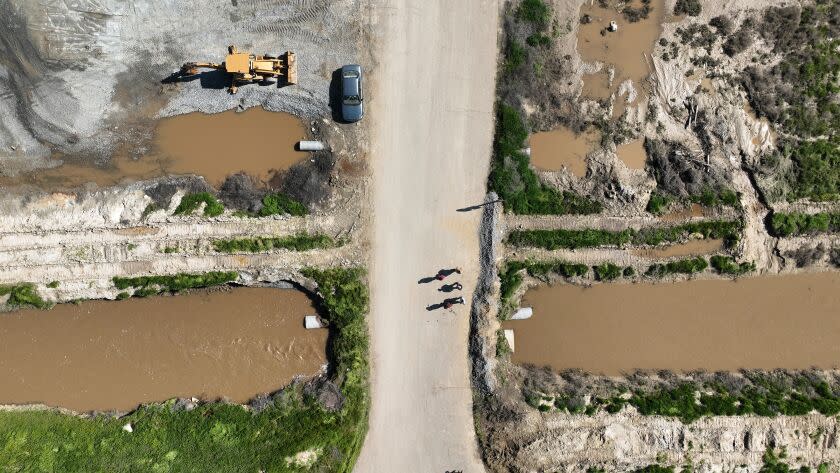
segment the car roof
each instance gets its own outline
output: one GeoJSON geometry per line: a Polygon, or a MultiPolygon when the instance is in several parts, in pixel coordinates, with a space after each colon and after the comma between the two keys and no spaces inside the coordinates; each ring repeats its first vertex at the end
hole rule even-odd
{"type": "Polygon", "coordinates": [[[362,75],[361,66],[357,65],[346,65],[341,68],[342,76],[342,91],[343,95],[360,95],[360,83],[362,75]],[[344,77],[344,72],[355,72],[358,74],[358,78],[354,77],[344,77]]]}

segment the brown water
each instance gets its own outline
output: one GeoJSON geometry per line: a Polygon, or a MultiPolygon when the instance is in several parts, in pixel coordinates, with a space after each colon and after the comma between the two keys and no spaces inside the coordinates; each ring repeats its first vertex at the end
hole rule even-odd
{"type": "Polygon", "coordinates": [[[676,283],[601,284],[588,288],[569,285],[558,285],[530,290],[521,305],[534,307],[534,315],[529,320],[504,322],[504,328],[514,329],[516,350],[512,361],[551,367],[556,370],[578,368],[592,372],[614,375],[639,369],[705,370],[834,368],[840,365],[840,273],[828,273],[741,279],[735,282],[726,280],[700,280],[676,283]]]}
{"type": "Polygon", "coordinates": [[[638,139],[618,146],[616,151],[619,158],[629,169],[640,170],[645,168],[646,158],[646,153],[643,139],[638,139]]]}
{"type": "Polygon", "coordinates": [[[665,214],[660,217],[661,221],[670,222],[679,221],[691,218],[706,216],[706,210],[701,204],[693,203],[686,209],[672,212],[665,214]]]}
{"type": "Polygon", "coordinates": [[[310,300],[300,291],[263,288],[238,288],[221,292],[201,292],[173,297],[157,297],[119,301],[89,301],[78,305],[64,304],[47,311],[26,310],[0,315],[0,404],[41,403],[80,411],[97,410],[129,410],[141,403],[193,396],[211,399],[226,397],[236,402],[245,402],[257,394],[277,390],[285,385],[297,374],[314,375],[325,362],[326,330],[303,330],[303,316],[316,313],[310,300]]]}
{"type": "Polygon", "coordinates": [[[608,99],[612,92],[609,81],[609,77],[605,70],[594,74],[585,74],[582,76],[583,86],[581,95],[584,97],[591,98],[597,100],[608,99]]]}
{"type": "Polygon", "coordinates": [[[650,259],[663,259],[672,257],[695,256],[703,255],[719,251],[723,246],[723,240],[717,239],[699,239],[680,244],[659,248],[642,249],[634,250],[631,253],[637,256],[650,259]]]}
{"type": "Polygon", "coordinates": [[[586,155],[595,149],[598,143],[599,135],[597,131],[591,128],[584,132],[576,135],[573,131],[564,127],[555,130],[533,134],[530,138],[531,156],[531,163],[539,169],[557,171],[566,168],[574,175],[578,177],[585,177],[587,168],[586,155]]]}
{"type": "MultiPolygon", "coordinates": [[[[641,88],[641,83],[651,72],[649,61],[656,41],[661,33],[664,11],[664,0],[652,0],[651,5],[653,9],[647,18],[634,23],[626,21],[621,13],[614,8],[600,8],[597,2],[584,2],[580,11],[580,16],[587,14],[592,18],[592,23],[579,25],[577,48],[582,58],[588,62],[598,61],[615,66],[616,71],[611,92],[615,91],[621,83],[630,78],[642,98],[645,92],[641,88]],[[618,31],[600,34],[614,19],[618,25],[618,31]]],[[[632,1],[630,5],[638,8],[641,4],[641,0],[632,1]]]]}
{"type": "Polygon", "coordinates": [[[229,111],[211,115],[196,113],[181,115],[161,120],[156,126],[151,152],[138,159],[132,159],[127,149],[120,149],[106,166],[98,167],[87,162],[55,155],[57,167],[40,170],[13,178],[0,178],[0,185],[30,184],[49,190],[67,189],[93,182],[101,186],[110,186],[126,181],[134,181],[174,174],[197,174],[205,177],[210,184],[217,186],[229,175],[242,170],[266,183],[274,171],[287,169],[306,157],[307,153],[294,151],[296,142],[306,137],[302,122],[292,115],[271,112],[258,108],[252,108],[240,113],[229,111]]]}

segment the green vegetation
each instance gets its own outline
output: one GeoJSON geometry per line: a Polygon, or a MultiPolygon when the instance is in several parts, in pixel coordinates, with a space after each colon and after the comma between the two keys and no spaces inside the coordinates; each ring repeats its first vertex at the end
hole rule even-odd
{"type": "Polygon", "coordinates": [[[661,215],[664,211],[667,206],[671,201],[670,197],[654,192],[650,196],[650,197],[646,207],[646,211],[652,214],[657,215],[661,215]]]}
{"type": "Polygon", "coordinates": [[[666,466],[661,466],[657,464],[653,464],[639,469],[635,469],[633,473],[674,473],[674,467],[670,466],[664,467],[666,466]]]}
{"type": "Polygon", "coordinates": [[[303,204],[281,193],[273,193],[265,196],[262,200],[263,205],[259,212],[259,216],[264,216],[288,214],[294,216],[302,216],[307,215],[308,211],[303,204]]]}
{"type": "Polygon", "coordinates": [[[701,272],[708,268],[708,263],[704,257],[697,257],[674,261],[666,263],[660,263],[652,264],[645,273],[646,276],[660,278],[674,274],[692,274],[701,272]]]}
{"type": "Polygon", "coordinates": [[[219,252],[233,253],[238,252],[265,252],[274,249],[285,249],[295,251],[305,251],[320,248],[332,248],[340,245],[341,242],[337,242],[327,235],[321,234],[317,234],[311,235],[303,233],[284,237],[261,237],[225,240],[216,240],[212,243],[215,250],[219,252]]]}
{"type": "Polygon", "coordinates": [[[60,283],[59,281],[52,281],[46,285],[49,288],[54,289],[59,287],[60,283]]]}
{"type": "MultiPolygon", "coordinates": [[[[795,144],[786,143],[782,148],[781,153],[789,158],[793,164],[793,168],[788,175],[788,182],[792,189],[787,198],[792,199],[808,198],[815,201],[824,201],[840,199],[840,150],[838,146],[840,139],[836,139],[833,143],[825,140],[807,141],[799,142],[795,144]]],[[[840,126],[840,114],[838,114],[838,126],[840,126]]]]}
{"type": "Polygon", "coordinates": [[[503,357],[508,355],[512,352],[510,347],[504,334],[504,330],[500,328],[497,332],[496,357],[503,357]]]}
{"type": "Polygon", "coordinates": [[[207,192],[201,192],[186,195],[182,198],[180,204],[175,208],[174,214],[179,215],[190,215],[198,208],[201,203],[205,204],[203,215],[207,217],[214,217],[222,214],[224,210],[224,206],[211,194],[207,192]]]}
{"type": "Polygon", "coordinates": [[[489,180],[489,187],[496,192],[505,203],[506,208],[518,214],[591,214],[600,212],[602,208],[601,204],[571,192],[561,192],[542,183],[529,166],[529,157],[522,151],[529,133],[519,114],[514,108],[500,103],[497,110],[496,133],[494,145],[494,155],[489,180]]]}
{"type": "Polygon", "coordinates": [[[608,281],[616,279],[622,275],[622,268],[610,262],[606,262],[599,265],[593,267],[593,269],[596,279],[600,281],[608,281]]]}
{"type": "Polygon", "coordinates": [[[160,209],[160,208],[156,203],[152,202],[146,206],[141,215],[141,219],[145,220],[150,214],[160,209]]]}
{"type": "Polygon", "coordinates": [[[526,42],[529,46],[534,47],[540,46],[545,47],[549,46],[552,40],[551,37],[541,33],[535,33],[526,37],[526,42]]]}
{"type": "Polygon", "coordinates": [[[118,293],[116,297],[116,300],[123,300],[127,299],[131,297],[131,294],[125,291],[122,291],[118,293]]]}
{"type": "Polygon", "coordinates": [[[650,4],[651,0],[642,0],[642,4],[639,8],[635,8],[630,5],[625,6],[622,11],[622,13],[626,20],[632,23],[637,22],[643,19],[647,19],[650,13],[653,9],[650,4]]]}
{"type": "Polygon", "coordinates": [[[169,254],[176,253],[179,251],[178,247],[165,247],[163,250],[164,253],[169,254]]]}
{"type": "Polygon", "coordinates": [[[783,197],[789,200],[808,198],[815,200],[834,200],[840,198],[840,135],[840,106],[836,99],[840,86],[840,41],[837,37],[837,0],[827,0],[816,5],[776,7],[766,9],[761,23],[757,29],[768,44],[772,45],[774,53],[781,55],[781,60],[763,69],[756,65],[745,69],[742,78],[751,106],[758,116],[765,117],[776,125],[786,137],[778,152],[762,157],[762,172],[786,182],[790,188],[783,190],[783,197]]]}
{"type": "Polygon", "coordinates": [[[133,277],[114,277],[113,281],[116,288],[121,290],[128,289],[134,289],[133,295],[140,297],[156,294],[166,291],[171,292],[177,292],[188,289],[220,285],[236,280],[238,276],[238,272],[210,272],[201,274],[180,273],[175,275],[164,275],[133,277]]]}
{"type": "Polygon", "coordinates": [[[737,193],[729,189],[721,189],[717,190],[707,187],[700,194],[690,196],[689,198],[692,202],[700,204],[707,207],[728,206],[738,208],[740,203],[737,193]]]}
{"type": "Polygon", "coordinates": [[[542,0],[523,0],[516,12],[516,18],[532,23],[536,27],[542,29],[548,26],[551,15],[550,7],[542,0]]]}
{"type": "Polygon", "coordinates": [[[21,283],[14,285],[0,285],[0,296],[9,295],[6,304],[12,307],[18,308],[23,307],[32,307],[40,309],[48,309],[52,307],[52,303],[44,300],[37,291],[34,284],[30,283],[21,283]]]}
{"type": "MultiPolygon", "coordinates": [[[[659,415],[679,418],[684,422],[689,423],[705,416],[715,416],[754,415],[771,417],[778,415],[804,415],[814,410],[830,417],[840,412],[840,399],[824,380],[799,374],[790,384],[776,381],[769,375],[750,375],[745,387],[738,392],[732,392],[722,385],[698,386],[692,383],[682,383],[674,387],[663,388],[649,392],[636,391],[628,400],[619,395],[608,398],[596,397],[592,399],[593,413],[600,409],[615,413],[628,404],[633,406],[643,415],[659,415]]],[[[577,407],[567,403],[558,408],[573,409],[577,407]]]]}
{"type": "Polygon", "coordinates": [[[265,407],[257,412],[240,406],[218,402],[203,404],[192,410],[176,409],[174,401],[141,407],[127,416],[119,419],[107,416],[82,418],[51,411],[0,411],[0,471],[55,472],[258,472],[326,471],[348,473],[352,470],[366,431],[369,404],[367,355],[368,345],[365,317],[367,311],[368,295],[361,269],[332,269],[323,271],[308,269],[303,272],[317,281],[333,334],[328,352],[333,355],[335,365],[333,382],[340,388],[345,400],[339,411],[328,410],[296,385],[271,398],[265,407]],[[290,459],[304,451],[314,452],[315,458],[309,467],[295,465],[290,459]],[[133,425],[132,434],[121,430],[126,423],[133,425]]]}
{"type": "Polygon", "coordinates": [[[723,239],[730,245],[738,240],[742,225],[740,221],[703,221],[688,223],[671,227],[651,228],[646,228],[639,230],[629,229],[621,231],[612,231],[595,229],[573,230],[558,229],[546,230],[516,230],[511,232],[507,240],[509,244],[522,247],[534,247],[555,250],[561,248],[581,248],[605,246],[621,246],[629,244],[640,245],[657,245],[663,243],[677,243],[692,234],[701,234],[704,238],[723,239]]]}
{"type": "Polygon", "coordinates": [[[735,275],[735,276],[744,274],[750,272],[755,271],[756,267],[754,262],[744,262],[739,264],[732,257],[719,255],[715,255],[710,258],[710,265],[720,274],[735,275]]]}
{"type": "Polygon", "coordinates": [[[771,220],[771,230],[774,235],[784,237],[794,235],[798,235],[831,232],[840,232],[840,213],[818,213],[814,214],[792,213],[773,213],[771,220]]]}
{"type": "Polygon", "coordinates": [[[699,0],[677,0],[674,9],[674,15],[680,15],[697,16],[702,12],[702,8],[699,0]]]}

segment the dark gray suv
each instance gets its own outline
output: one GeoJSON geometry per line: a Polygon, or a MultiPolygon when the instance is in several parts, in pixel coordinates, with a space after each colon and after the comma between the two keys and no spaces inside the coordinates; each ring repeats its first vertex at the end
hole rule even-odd
{"type": "Polygon", "coordinates": [[[342,94],[341,115],[344,120],[348,122],[355,122],[360,120],[363,115],[362,71],[361,65],[346,65],[341,68],[342,94]]]}

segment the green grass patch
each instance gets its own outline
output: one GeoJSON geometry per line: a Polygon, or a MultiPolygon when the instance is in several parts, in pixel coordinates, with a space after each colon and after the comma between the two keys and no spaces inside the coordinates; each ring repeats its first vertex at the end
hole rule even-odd
{"type": "Polygon", "coordinates": [[[512,353],[511,349],[504,334],[504,330],[500,328],[497,332],[496,357],[504,357],[512,353]]]}
{"type": "Polygon", "coordinates": [[[737,193],[729,189],[721,189],[717,190],[707,187],[699,194],[690,196],[689,199],[691,202],[700,204],[707,207],[728,206],[735,208],[740,207],[740,201],[737,193]]]}
{"type": "Polygon", "coordinates": [[[734,275],[741,275],[755,271],[756,267],[754,262],[749,262],[737,263],[732,257],[719,255],[715,255],[710,258],[710,263],[713,269],[716,270],[719,274],[734,275]]]}
{"type": "Polygon", "coordinates": [[[516,11],[516,17],[533,24],[536,28],[543,29],[548,26],[551,15],[551,8],[547,3],[542,0],[523,0],[522,2],[516,11]]]}
{"type": "Polygon", "coordinates": [[[632,473],[674,473],[675,470],[673,466],[662,466],[657,464],[653,464],[642,468],[637,469],[632,473]]]}
{"type": "Polygon", "coordinates": [[[265,196],[262,200],[263,205],[259,212],[259,216],[264,216],[288,214],[294,216],[303,216],[308,214],[307,208],[300,202],[293,199],[282,193],[273,193],[265,196]]]}
{"type": "Polygon", "coordinates": [[[497,193],[504,202],[506,208],[517,214],[592,214],[602,211],[602,204],[570,192],[562,192],[543,184],[529,166],[529,158],[523,151],[528,134],[528,129],[516,109],[505,104],[498,104],[493,160],[489,179],[489,187],[497,193]]]}
{"type": "Polygon", "coordinates": [[[104,416],[81,418],[48,411],[0,412],[0,468],[4,471],[59,472],[258,472],[326,471],[348,473],[352,470],[366,431],[369,406],[367,353],[368,343],[365,319],[368,303],[368,294],[361,269],[339,269],[321,270],[308,269],[303,272],[318,282],[326,315],[334,332],[329,351],[333,354],[336,374],[333,380],[341,389],[346,401],[338,412],[328,411],[296,387],[288,389],[273,398],[266,408],[257,413],[236,405],[217,402],[204,404],[191,411],[173,409],[173,401],[145,406],[120,419],[104,416]],[[317,458],[309,468],[289,464],[286,459],[304,451],[318,452],[317,458]],[[131,423],[134,430],[131,434],[121,430],[126,423],[131,423]]]}
{"type": "Polygon", "coordinates": [[[724,239],[729,246],[738,240],[742,225],[740,221],[702,221],[667,227],[646,228],[639,230],[629,229],[621,231],[614,231],[594,229],[574,230],[557,229],[545,230],[516,230],[511,232],[508,237],[507,242],[513,246],[542,248],[552,250],[563,248],[575,249],[605,246],[644,245],[658,245],[664,243],[676,243],[693,234],[701,234],[704,238],[719,239],[724,239]]]}
{"type": "Polygon", "coordinates": [[[34,284],[30,283],[21,283],[14,285],[0,285],[0,296],[9,295],[6,304],[14,308],[31,307],[42,309],[47,309],[51,308],[53,304],[43,299],[38,292],[34,284]]]}
{"type": "Polygon", "coordinates": [[[770,223],[772,232],[775,236],[784,237],[795,235],[800,235],[833,232],[840,232],[840,213],[818,213],[814,214],[794,213],[773,213],[770,223]]]}
{"type": "Polygon", "coordinates": [[[234,281],[238,278],[238,272],[210,272],[201,274],[181,273],[174,275],[163,275],[132,277],[116,277],[112,279],[116,288],[121,290],[134,289],[133,296],[144,297],[166,291],[171,292],[177,292],[188,289],[219,285],[234,281]]]}
{"type": "Polygon", "coordinates": [[[652,214],[657,215],[661,215],[671,201],[671,198],[667,196],[653,192],[650,197],[646,206],[646,211],[652,214]]]}
{"type": "Polygon", "coordinates": [[[178,247],[166,247],[163,249],[163,253],[168,254],[176,253],[179,251],[178,247]]]}
{"type": "Polygon", "coordinates": [[[326,234],[317,234],[311,235],[303,233],[295,235],[283,237],[262,237],[222,240],[216,240],[212,243],[215,250],[219,252],[231,253],[240,252],[265,252],[274,249],[285,249],[295,251],[306,251],[314,249],[332,248],[341,245],[326,234]]]}
{"type": "Polygon", "coordinates": [[[54,289],[59,287],[60,283],[59,281],[52,281],[46,285],[49,288],[54,289]]]}
{"type": "Polygon", "coordinates": [[[701,272],[707,269],[709,265],[705,258],[701,257],[696,257],[669,262],[652,264],[645,273],[646,276],[660,278],[674,274],[692,274],[701,272]]]}
{"type": "MultiPolygon", "coordinates": [[[[840,199],[840,150],[838,146],[839,139],[832,142],[820,139],[815,141],[804,141],[784,146],[780,152],[790,158],[794,164],[792,169],[788,174],[788,182],[791,187],[791,191],[787,198],[791,200],[806,198],[816,201],[826,201],[840,199]]],[[[840,117],[837,124],[840,125],[840,117]]]]}
{"type": "Polygon", "coordinates": [[[174,214],[179,215],[190,215],[199,207],[201,203],[205,204],[203,215],[207,217],[214,217],[222,214],[224,210],[224,206],[219,202],[217,198],[208,192],[201,192],[186,195],[182,198],[179,204],[175,209],[174,214]]]}
{"type": "Polygon", "coordinates": [[[622,268],[610,262],[606,262],[599,265],[593,267],[593,269],[596,279],[600,281],[610,281],[618,278],[622,276],[623,272],[622,268]]]}

